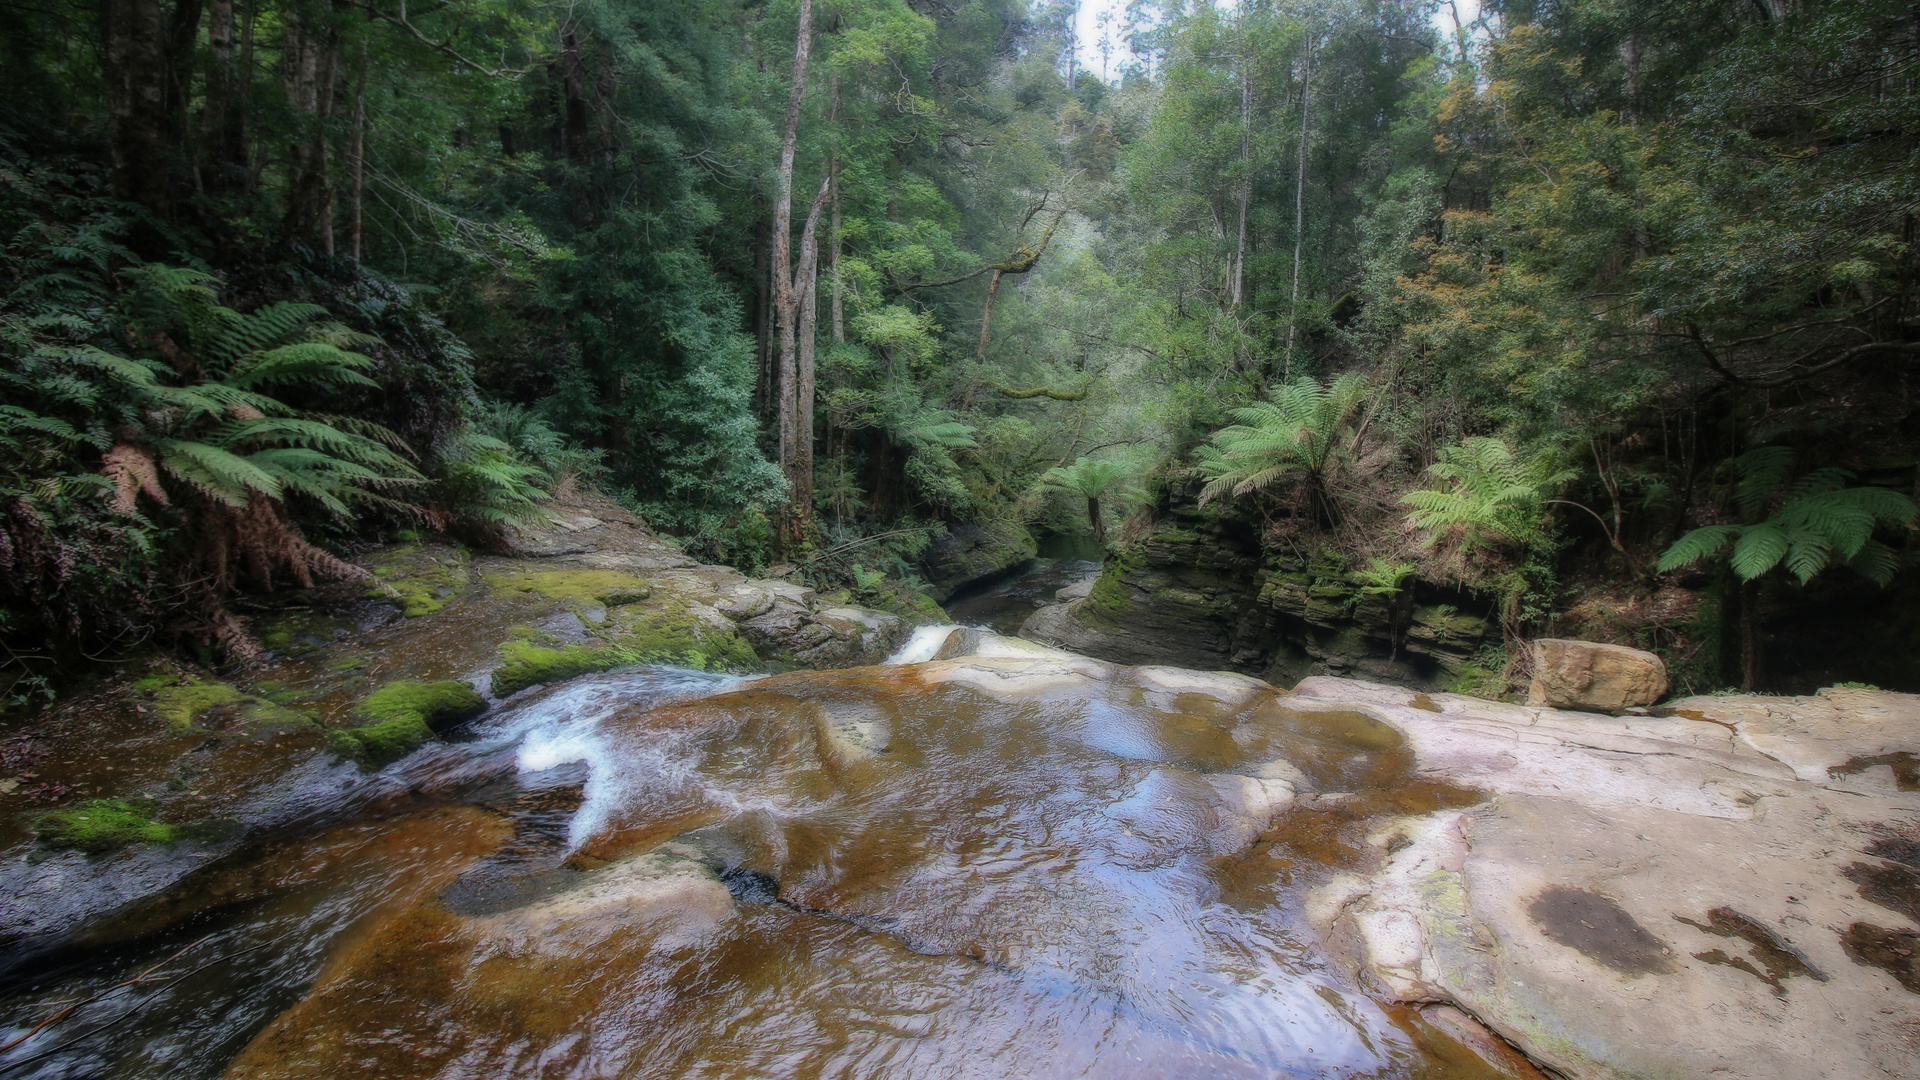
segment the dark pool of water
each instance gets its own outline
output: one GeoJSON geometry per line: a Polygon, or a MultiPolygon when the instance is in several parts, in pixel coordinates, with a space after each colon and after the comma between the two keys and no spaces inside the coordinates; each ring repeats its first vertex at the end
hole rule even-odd
{"type": "Polygon", "coordinates": [[[1100,563],[1082,558],[1041,558],[1033,561],[1030,567],[1010,577],[975,590],[964,591],[946,605],[947,614],[958,624],[987,629],[1010,636],[1016,634],[1024,622],[1041,606],[1056,602],[1056,593],[1059,589],[1099,576],[1100,563]]]}

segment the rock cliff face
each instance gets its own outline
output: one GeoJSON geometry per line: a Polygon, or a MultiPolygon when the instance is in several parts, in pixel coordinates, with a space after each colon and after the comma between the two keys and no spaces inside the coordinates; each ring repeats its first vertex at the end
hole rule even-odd
{"type": "Polygon", "coordinates": [[[1418,581],[1393,597],[1367,594],[1344,568],[1264,553],[1254,525],[1177,500],[1145,536],[1121,545],[1088,595],[1041,609],[1022,627],[1021,636],[1115,662],[1240,671],[1286,686],[1308,675],[1357,675],[1425,689],[1448,688],[1474,678],[1473,656],[1497,630],[1472,598],[1418,581]]]}
{"type": "Polygon", "coordinates": [[[1033,560],[1039,551],[1035,539],[1027,530],[1015,524],[977,524],[960,527],[929,544],[920,557],[920,568],[934,596],[944,603],[966,586],[1007,573],[1033,560]]]}

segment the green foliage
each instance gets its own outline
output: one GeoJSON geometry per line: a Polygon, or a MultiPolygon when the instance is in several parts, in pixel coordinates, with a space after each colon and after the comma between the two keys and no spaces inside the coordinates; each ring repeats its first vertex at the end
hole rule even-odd
{"type": "Polygon", "coordinates": [[[1360,596],[1395,596],[1404,591],[1404,583],[1414,575],[1416,567],[1411,563],[1374,557],[1366,568],[1350,571],[1348,575],[1359,587],[1360,596]]]}
{"type": "Polygon", "coordinates": [[[1454,538],[1469,550],[1503,545],[1525,549],[1539,543],[1545,536],[1545,504],[1549,493],[1578,474],[1558,466],[1556,452],[1547,449],[1521,454],[1499,438],[1475,437],[1456,447],[1445,448],[1426,472],[1447,485],[1440,488],[1415,491],[1402,496],[1401,502],[1413,508],[1407,519],[1427,533],[1429,545],[1454,538]]]}
{"type": "Polygon", "coordinates": [[[1349,371],[1324,384],[1307,376],[1273,389],[1271,400],[1230,410],[1236,423],[1218,431],[1196,452],[1201,472],[1208,479],[1200,494],[1203,503],[1225,494],[1240,497],[1270,489],[1287,480],[1299,480],[1307,491],[1323,494],[1328,476],[1342,466],[1350,456],[1352,427],[1372,388],[1364,376],[1349,371]]]}
{"type": "Polygon", "coordinates": [[[1884,588],[1899,569],[1899,559],[1893,550],[1873,537],[1876,529],[1910,526],[1920,514],[1911,497],[1882,487],[1844,487],[1854,474],[1836,467],[1820,468],[1786,484],[1794,452],[1785,448],[1765,447],[1744,454],[1733,463],[1739,480],[1735,490],[1735,502],[1747,516],[1757,516],[1773,497],[1780,507],[1764,519],[1744,525],[1708,525],[1690,531],[1663,553],[1657,567],[1662,573],[1726,554],[1729,567],[1742,580],[1751,581],[1779,568],[1804,584],[1836,563],[1847,565],[1884,588]]]}

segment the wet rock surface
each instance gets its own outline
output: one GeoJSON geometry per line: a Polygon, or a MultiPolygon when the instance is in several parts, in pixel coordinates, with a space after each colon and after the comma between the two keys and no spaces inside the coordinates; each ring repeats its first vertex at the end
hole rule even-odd
{"type": "MultiPolygon", "coordinates": [[[[334,682],[197,691],[195,720],[178,730],[144,697],[154,747],[261,744],[327,773],[297,789],[326,799],[272,811],[280,825],[213,846],[131,847],[103,858],[64,852],[30,865],[51,875],[33,903],[56,911],[66,895],[100,894],[74,931],[0,956],[0,1002],[19,1036],[44,1018],[33,1002],[83,999],[74,1024],[0,1054],[27,1076],[840,1075],[1535,1077],[1869,1077],[1920,1076],[1920,797],[1909,766],[1920,746],[1920,696],[1837,689],[1807,698],[1690,698],[1648,716],[1617,717],[1498,703],[1346,679],[1310,677],[1289,693],[1242,674],[1119,664],[962,627],[914,641],[923,664],[739,678],[642,667],[560,681],[496,704],[465,733],[370,774],[289,737],[260,703],[320,714],[289,729],[319,731],[400,678],[425,684],[487,655],[489,643],[431,658],[377,649],[334,682]],[[116,981],[156,966],[168,978],[138,1016],[117,1027],[116,981]]],[[[849,628],[843,648],[886,625],[793,589],[676,566],[646,579],[527,575],[598,567],[498,566],[480,558],[447,609],[506,594],[514,627],[565,611],[589,646],[628,609],[681,597],[690,625],[735,631],[794,606],[849,628]]],[[[202,801],[188,788],[154,804],[157,817],[185,820],[202,801]]],[[[338,655],[318,648],[301,661],[334,680],[338,655]]],[[[436,612],[405,623],[435,638],[436,612]]],[[[249,796],[222,813],[260,813],[249,796]]]]}
{"type": "Polygon", "coordinates": [[[509,530],[510,554],[476,554],[446,542],[406,542],[367,554],[368,580],[264,598],[248,609],[254,631],[270,651],[267,663],[218,676],[167,665],[130,672],[107,687],[0,739],[0,854],[0,944],[63,932],[165,889],[259,835],[336,821],[411,797],[407,771],[382,768],[438,738],[461,738],[460,723],[510,694],[591,672],[644,663],[735,671],[878,664],[913,630],[899,616],[833,603],[793,583],[752,579],[730,568],[700,565],[651,533],[638,518],[600,497],[582,497],[552,506],[552,524],[509,530]],[[35,835],[50,812],[81,807],[89,799],[135,800],[156,824],[183,830],[175,845],[134,844],[101,853],[54,849],[35,835]],[[459,707],[396,708],[435,688],[459,707]]]}

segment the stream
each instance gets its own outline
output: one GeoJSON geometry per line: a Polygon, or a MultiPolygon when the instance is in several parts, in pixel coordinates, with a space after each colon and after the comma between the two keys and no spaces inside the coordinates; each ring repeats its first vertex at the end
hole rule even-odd
{"type": "Polygon", "coordinates": [[[1055,554],[1036,558],[1009,576],[963,589],[943,606],[955,623],[989,630],[1007,636],[1014,636],[1039,607],[1056,602],[1056,593],[1063,588],[1090,583],[1101,571],[1100,550],[1089,550],[1083,545],[1048,545],[1055,554]]]}
{"type": "MultiPolygon", "coordinates": [[[[1470,802],[1472,794],[1411,777],[1411,759],[1393,728],[1358,713],[1301,710],[1249,680],[1084,662],[929,662],[746,679],[648,667],[588,677],[513,698],[462,734],[389,767],[410,794],[320,832],[267,839],[198,871],[171,892],[57,944],[0,958],[0,1077],[956,1077],[1489,1077],[1499,1075],[1405,1010],[1387,1010],[1354,986],[1305,925],[1305,890],[1367,857],[1358,839],[1373,817],[1470,802]]],[[[942,634],[922,631],[901,659],[929,657],[942,634]]]]}

